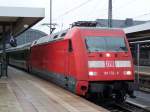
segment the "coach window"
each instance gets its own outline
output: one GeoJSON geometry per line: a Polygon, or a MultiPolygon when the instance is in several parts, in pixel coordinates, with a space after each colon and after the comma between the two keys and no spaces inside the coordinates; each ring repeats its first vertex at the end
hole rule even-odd
{"type": "Polygon", "coordinates": [[[58,35],[56,35],[52,38],[54,39],[58,38],[58,35]]]}
{"type": "Polygon", "coordinates": [[[33,43],[36,44],[38,42],[36,41],[33,43]]]}
{"type": "Polygon", "coordinates": [[[65,33],[62,33],[60,37],[64,37],[66,35],[66,31],[65,33]]]}

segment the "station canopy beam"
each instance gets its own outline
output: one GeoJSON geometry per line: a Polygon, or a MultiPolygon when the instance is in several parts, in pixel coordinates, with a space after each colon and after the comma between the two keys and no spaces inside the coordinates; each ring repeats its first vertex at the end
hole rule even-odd
{"type": "Polygon", "coordinates": [[[125,28],[124,30],[128,38],[129,42],[142,41],[150,40],[150,22],[149,22],[142,24],[129,27],[125,28]]]}
{"type": "Polygon", "coordinates": [[[37,8],[15,7],[0,7],[0,35],[2,38],[3,30],[3,26],[7,27],[5,28],[5,32],[10,32],[10,30],[12,34],[15,38],[17,36],[34,25],[38,22],[44,18],[45,14],[45,9],[43,8],[37,8]]]}

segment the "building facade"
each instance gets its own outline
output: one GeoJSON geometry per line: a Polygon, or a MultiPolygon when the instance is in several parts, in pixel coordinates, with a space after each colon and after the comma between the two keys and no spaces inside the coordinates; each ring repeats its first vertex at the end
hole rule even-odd
{"type": "MultiPolygon", "coordinates": [[[[112,27],[117,28],[123,28],[137,25],[142,24],[143,24],[147,21],[138,21],[132,19],[132,18],[128,18],[124,20],[113,19],[112,22],[112,27]]],[[[108,27],[108,19],[97,19],[96,22],[97,22],[97,26],[102,27],[108,27]]]]}
{"type": "Polygon", "coordinates": [[[47,35],[47,34],[41,31],[33,29],[30,29],[28,30],[17,37],[16,36],[17,41],[17,45],[21,45],[26,43],[33,42],[35,40],[47,35]]]}

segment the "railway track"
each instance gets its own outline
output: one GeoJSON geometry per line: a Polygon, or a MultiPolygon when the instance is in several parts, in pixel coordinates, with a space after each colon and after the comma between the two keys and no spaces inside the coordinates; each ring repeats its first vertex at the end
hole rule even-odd
{"type": "Polygon", "coordinates": [[[108,102],[104,104],[105,103],[100,102],[100,103],[97,102],[95,103],[105,108],[111,112],[150,112],[150,108],[148,108],[144,107],[139,104],[131,103],[133,102],[127,102],[129,101],[122,103],[117,103],[113,101],[112,102],[108,102]]]}
{"type": "Polygon", "coordinates": [[[118,103],[120,104],[116,103],[114,104],[116,108],[117,106],[118,110],[114,111],[113,109],[111,112],[150,112],[150,110],[149,110],[145,108],[140,107],[136,105],[126,102],[122,103],[118,103]]]}

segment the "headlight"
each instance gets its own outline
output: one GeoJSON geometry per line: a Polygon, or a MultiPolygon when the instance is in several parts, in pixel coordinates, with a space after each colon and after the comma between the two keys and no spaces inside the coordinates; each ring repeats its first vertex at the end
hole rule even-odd
{"type": "Polygon", "coordinates": [[[106,53],[106,57],[111,57],[110,53],[106,53]]]}
{"type": "Polygon", "coordinates": [[[132,72],[130,71],[124,71],[124,75],[128,75],[128,76],[132,75],[132,72]]]}
{"type": "Polygon", "coordinates": [[[95,72],[90,71],[89,74],[89,76],[96,76],[98,74],[95,72]]]}

